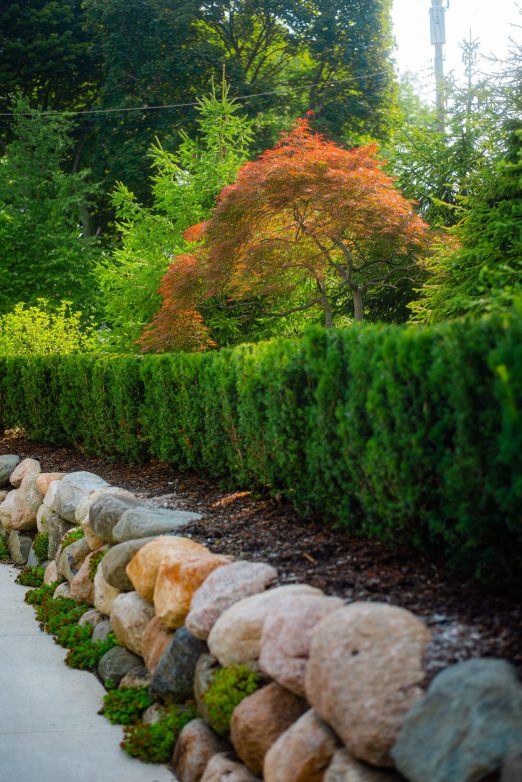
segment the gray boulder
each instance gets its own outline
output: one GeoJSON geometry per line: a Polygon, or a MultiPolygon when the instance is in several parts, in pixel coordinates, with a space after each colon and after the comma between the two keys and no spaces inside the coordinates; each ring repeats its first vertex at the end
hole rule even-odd
{"type": "Polygon", "coordinates": [[[144,503],[133,497],[115,494],[101,494],[94,501],[90,507],[89,512],[89,524],[94,533],[105,542],[113,544],[115,541],[113,537],[113,530],[119,521],[124,512],[130,509],[144,507],[144,503]]]}
{"type": "Polygon", "coordinates": [[[209,651],[206,643],[192,636],[187,629],[183,627],[177,631],[165,650],[154,672],[150,689],[151,698],[156,701],[163,701],[170,698],[178,702],[183,702],[193,697],[194,693],[194,679],[197,662],[200,656],[209,651]]]}
{"type": "Polygon", "coordinates": [[[154,537],[149,537],[118,544],[109,549],[101,563],[104,578],[108,584],[122,591],[133,591],[134,588],[126,572],[126,568],[128,564],[140,548],[155,539],[154,537]]]}
{"type": "Polygon", "coordinates": [[[109,485],[105,480],[95,474],[85,471],[80,471],[66,474],[59,482],[56,492],[53,509],[57,511],[61,517],[72,523],[75,523],[75,515],[77,507],[81,500],[91,492],[109,485]]]}
{"type": "Polygon", "coordinates": [[[54,559],[60,546],[61,541],[66,533],[73,529],[75,525],[71,524],[60,517],[58,513],[50,512],[47,516],[48,548],[48,559],[54,559]]]}
{"type": "Polygon", "coordinates": [[[500,769],[506,756],[520,748],[522,732],[522,686],[519,682],[514,668],[505,661],[485,658],[471,660],[451,666],[435,677],[426,694],[407,714],[397,741],[392,751],[392,756],[399,771],[411,782],[447,782],[452,779],[461,782],[472,782],[500,769]]]}
{"type": "Polygon", "coordinates": [[[92,637],[92,641],[101,641],[106,640],[110,632],[112,632],[112,627],[111,623],[109,619],[104,619],[97,623],[94,627],[92,637]]]}
{"type": "Polygon", "coordinates": [[[98,664],[98,674],[104,683],[110,681],[112,687],[118,687],[121,681],[126,674],[133,669],[141,665],[143,661],[140,657],[119,646],[115,646],[102,656],[98,664]]]}
{"type": "Polygon", "coordinates": [[[0,458],[0,487],[10,487],[10,477],[16,467],[20,461],[20,457],[16,455],[2,455],[0,458]]]}
{"type": "Polygon", "coordinates": [[[502,768],[501,782],[522,782],[522,742],[518,750],[510,754],[504,761],[502,768]]]}
{"type": "Polygon", "coordinates": [[[80,569],[83,562],[91,552],[89,547],[85,538],[80,538],[64,548],[59,556],[58,563],[58,570],[60,574],[70,582],[74,579],[80,569]]]}
{"type": "Polygon", "coordinates": [[[177,533],[192,523],[202,518],[201,514],[189,512],[163,509],[144,506],[126,510],[112,531],[114,541],[121,542],[142,538],[177,533]]]}
{"type": "Polygon", "coordinates": [[[8,539],[8,547],[11,558],[15,564],[26,564],[28,559],[32,544],[32,539],[29,537],[22,534],[16,530],[11,530],[8,539]]]}
{"type": "Polygon", "coordinates": [[[40,565],[39,561],[37,556],[34,550],[34,546],[32,543],[30,549],[28,556],[27,563],[28,568],[29,567],[35,567],[40,565]]]}

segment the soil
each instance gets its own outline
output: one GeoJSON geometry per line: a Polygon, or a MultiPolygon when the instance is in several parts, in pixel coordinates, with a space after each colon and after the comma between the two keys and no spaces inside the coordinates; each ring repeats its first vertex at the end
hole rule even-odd
{"type": "Polygon", "coordinates": [[[279,569],[279,583],[306,582],[347,601],[379,601],[407,608],[425,621],[434,635],[427,659],[427,681],[448,665],[472,657],[484,656],[505,658],[513,663],[522,677],[522,603],[518,594],[496,595],[475,585],[461,581],[417,552],[403,547],[392,549],[376,541],[353,536],[326,526],[318,519],[303,520],[287,502],[242,491],[230,491],[193,474],[181,473],[170,466],[156,461],[138,465],[130,465],[100,457],[89,456],[74,448],[56,447],[30,441],[17,429],[0,437],[0,453],[11,453],[39,459],[45,472],[86,470],[96,473],[112,484],[126,488],[156,506],[197,511],[204,517],[183,533],[209,546],[215,553],[224,553],[253,561],[267,561],[279,569]]]}

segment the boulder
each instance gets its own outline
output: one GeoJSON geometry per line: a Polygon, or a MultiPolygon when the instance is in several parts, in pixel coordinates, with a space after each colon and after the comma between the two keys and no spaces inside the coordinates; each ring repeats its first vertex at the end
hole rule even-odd
{"type": "Polygon", "coordinates": [[[13,472],[20,462],[20,457],[16,455],[2,455],[0,458],[0,487],[10,487],[10,479],[13,472]]]}
{"type": "Polygon", "coordinates": [[[70,584],[66,581],[59,584],[56,588],[53,594],[53,599],[59,597],[70,598],[70,584]]]}
{"type": "Polygon", "coordinates": [[[119,590],[109,585],[104,578],[102,568],[98,566],[94,580],[94,602],[95,608],[105,615],[110,615],[114,601],[120,593],[119,590]]]}
{"type": "Polygon", "coordinates": [[[4,489],[0,489],[0,504],[4,502],[10,492],[10,490],[4,489]]]}
{"type": "Polygon", "coordinates": [[[335,752],[339,747],[339,741],[333,732],[318,716],[313,710],[309,710],[288,728],[275,742],[268,751],[264,759],[263,779],[267,782],[321,782],[335,752]]]}
{"type": "Polygon", "coordinates": [[[0,523],[6,531],[10,530],[12,527],[12,520],[14,509],[15,501],[18,494],[17,490],[13,490],[9,492],[4,500],[0,505],[0,523]]]}
{"type": "Polygon", "coordinates": [[[42,499],[46,495],[50,485],[54,481],[58,481],[62,479],[66,474],[62,472],[53,472],[51,473],[41,473],[35,477],[35,483],[36,487],[42,499]]]}
{"type": "Polygon", "coordinates": [[[57,553],[58,563],[58,571],[67,581],[71,582],[80,570],[82,564],[86,558],[91,552],[89,547],[84,538],[80,538],[64,548],[57,553]]]}
{"type": "Polygon", "coordinates": [[[23,478],[14,500],[12,518],[12,528],[25,531],[34,530],[38,529],[36,521],[38,509],[42,503],[42,499],[40,494],[36,488],[36,478],[32,475],[28,475],[23,478]]]}
{"type": "Polygon", "coordinates": [[[343,601],[339,598],[310,595],[287,596],[279,602],[265,620],[261,638],[261,649],[259,663],[261,670],[271,678],[300,697],[305,697],[305,675],[312,632],[315,625],[329,614],[344,606],[343,601]]]}
{"type": "Polygon", "coordinates": [[[35,567],[39,566],[40,562],[37,555],[34,549],[34,541],[33,541],[30,549],[27,561],[27,567],[35,567]]]}
{"type": "Polygon", "coordinates": [[[141,658],[120,646],[115,646],[103,655],[98,664],[98,674],[103,683],[110,682],[112,687],[118,687],[124,676],[131,670],[139,666],[142,662],[141,658]]]}
{"type": "Polygon", "coordinates": [[[138,688],[146,688],[150,687],[151,677],[149,673],[143,664],[142,664],[130,670],[121,680],[119,686],[120,689],[138,688]]]}
{"type": "Polygon", "coordinates": [[[71,588],[70,595],[76,602],[94,605],[94,585],[93,580],[90,575],[90,565],[92,557],[99,552],[91,552],[86,557],[82,563],[77,573],[71,581],[71,588]]]}
{"type": "Polygon", "coordinates": [[[243,699],[232,713],[231,726],[231,741],[237,754],[251,772],[259,777],[262,773],[265,755],[276,741],[307,709],[306,702],[275,683],[271,683],[243,699]]]}
{"type": "Polygon", "coordinates": [[[142,643],[143,643],[143,656],[146,667],[153,674],[167,646],[173,638],[174,633],[168,628],[155,616],[148,624],[144,631],[142,643]]]}
{"type": "Polygon", "coordinates": [[[104,619],[94,626],[92,637],[92,641],[102,641],[106,640],[108,636],[112,631],[112,627],[111,623],[109,619],[104,619]]]}
{"type": "Polygon", "coordinates": [[[175,629],[183,625],[190,608],[192,596],[204,581],[208,575],[218,568],[230,564],[230,558],[222,555],[206,553],[202,555],[191,556],[177,561],[172,561],[168,558],[162,562],[159,568],[153,596],[156,614],[168,627],[175,629]]]}
{"type": "Polygon", "coordinates": [[[192,634],[199,638],[206,640],[213,626],[222,613],[236,603],[252,595],[262,592],[277,579],[277,570],[268,564],[243,561],[238,561],[220,568],[211,573],[193,595],[189,613],[186,619],[186,625],[192,634]]]}
{"type": "Polygon", "coordinates": [[[210,760],[201,779],[201,782],[259,782],[258,778],[253,776],[244,765],[231,758],[228,753],[214,755],[210,760]]]}
{"type": "Polygon", "coordinates": [[[92,609],[85,612],[80,618],[78,622],[79,625],[82,626],[90,625],[94,628],[102,622],[107,620],[107,617],[96,609],[92,609]]]}
{"type": "Polygon", "coordinates": [[[171,699],[177,702],[183,702],[194,697],[194,677],[197,662],[200,656],[208,651],[206,643],[193,637],[186,628],[181,628],[176,632],[163,653],[154,671],[150,689],[150,693],[153,700],[163,701],[171,699]]]}
{"type": "Polygon", "coordinates": [[[184,727],[179,736],[172,759],[172,763],[178,782],[200,782],[211,758],[220,753],[226,752],[228,748],[227,743],[221,738],[201,719],[194,719],[184,727]]]}
{"type": "Polygon", "coordinates": [[[215,672],[221,668],[218,662],[211,654],[202,654],[197,661],[194,677],[194,696],[196,701],[198,712],[205,720],[208,724],[212,726],[212,722],[204,697],[214,678],[215,672]]]}
{"type": "Polygon", "coordinates": [[[55,481],[51,481],[48,487],[46,494],[44,495],[43,502],[50,510],[56,513],[57,511],[57,506],[56,499],[58,488],[61,482],[57,480],[55,481]]]}
{"type": "Polygon", "coordinates": [[[131,497],[119,494],[100,494],[91,505],[89,511],[89,526],[96,535],[107,543],[114,544],[116,541],[113,536],[113,530],[119,521],[124,512],[130,509],[143,507],[143,503],[135,497],[131,497]]]}
{"type": "Polygon", "coordinates": [[[398,782],[403,778],[393,772],[372,767],[353,758],[346,749],[339,749],[334,755],[332,760],[323,778],[323,782],[398,782]]]}
{"type": "Polygon", "coordinates": [[[191,554],[208,553],[208,549],[200,544],[188,538],[173,536],[160,536],[141,548],[128,564],[126,571],[135,590],[145,599],[152,603],[156,581],[160,564],[168,557],[170,561],[181,560],[191,554]]]}
{"type": "Polygon", "coordinates": [[[10,483],[15,488],[19,488],[24,477],[29,476],[35,477],[37,475],[41,472],[41,466],[39,461],[31,458],[26,458],[19,462],[19,464],[15,467],[10,476],[10,483]]]}
{"type": "Polygon", "coordinates": [[[138,655],[142,657],[142,641],[145,628],[154,616],[154,610],[151,605],[135,592],[120,593],[113,602],[110,617],[112,627],[118,641],[128,649],[138,655]]]}
{"type": "Polygon", "coordinates": [[[519,750],[511,753],[506,757],[503,763],[502,768],[501,782],[522,782],[522,743],[519,750]]]}
{"type": "Polygon", "coordinates": [[[518,681],[515,669],[507,661],[483,658],[469,660],[452,666],[439,673],[432,682],[425,697],[408,712],[392,754],[398,770],[413,782],[446,782],[451,778],[463,782],[471,782],[493,772],[500,771],[505,756],[520,749],[522,734],[522,684],[518,681]]]}
{"type": "Polygon", "coordinates": [[[102,561],[102,566],[104,577],[108,584],[122,591],[133,591],[133,586],[126,572],[126,567],[138,551],[145,545],[155,539],[153,538],[142,538],[144,539],[118,544],[111,547],[105,556],[102,561]]]}
{"type": "Polygon", "coordinates": [[[15,564],[23,565],[27,563],[32,544],[32,539],[29,537],[22,534],[17,530],[12,529],[9,535],[7,543],[11,558],[15,564]]]}
{"type": "Polygon", "coordinates": [[[43,502],[39,507],[37,512],[36,521],[37,531],[42,533],[48,531],[48,518],[53,512],[43,502]]]}
{"type": "Polygon", "coordinates": [[[287,597],[302,594],[324,596],[321,591],[305,584],[283,586],[248,597],[233,605],[224,612],[214,625],[208,639],[210,651],[224,667],[235,664],[245,664],[257,669],[260,651],[261,637],[264,621],[276,607],[280,600],[287,597]]]}
{"type": "Polygon", "coordinates": [[[58,483],[54,505],[57,512],[65,519],[71,523],[76,523],[75,514],[78,506],[80,502],[85,496],[98,489],[108,486],[107,482],[100,477],[85,470],[66,474],[58,483]]]}
{"type": "Polygon", "coordinates": [[[119,487],[109,486],[96,490],[87,495],[85,495],[76,508],[75,517],[76,522],[83,530],[87,541],[90,547],[93,551],[103,546],[105,541],[95,533],[90,525],[89,516],[90,508],[97,498],[103,495],[116,495],[124,497],[136,498],[131,492],[119,487]]]}
{"type": "Polygon", "coordinates": [[[56,512],[50,511],[49,515],[46,516],[47,532],[49,537],[48,542],[48,558],[53,559],[58,553],[62,539],[70,530],[74,529],[74,526],[60,517],[56,512]]]}
{"type": "Polygon", "coordinates": [[[177,533],[196,521],[202,518],[201,514],[184,511],[171,510],[144,506],[126,510],[112,532],[113,537],[115,542],[123,542],[140,538],[177,533]]]}
{"type": "Polygon", "coordinates": [[[424,678],[423,657],[431,636],[424,624],[407,610],[381,603],[354,603],[330,614],[313,628],[306,677],[306,695],[313,708],[335,731],[353,756],[370,764],[386,767],[394,765],[389,754],[406,713],[422,695],[420,684],[424,678]]]}
{"type": "Polygon", "coordinates": [[[46,567],[44,575],[44,583],[47,584],[53,583],[59,581],[60,579],[56,562],[53,560],[48,563],[46,567]]]}

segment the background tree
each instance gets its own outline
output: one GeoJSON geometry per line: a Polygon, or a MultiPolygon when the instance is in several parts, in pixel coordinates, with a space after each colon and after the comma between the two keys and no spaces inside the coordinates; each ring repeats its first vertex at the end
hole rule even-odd
{"type": "Polygon", "coordinates": [[[233,181],[240,166],[247,158],[248,146],[251,141],[251,123],[238,114],[238,104],[228,98],[228,88],[223,81],[220,97],[214,89],[210,96],[199,101],[198,110],[199,136],[192,140],[186,133],[176,154],[169,153],[157,142],[150,151],[154,173],[152,180],[152,207],[147,207],[140,204],[126,185],[120,183],[113,195],[121,244],[110,257],[99,263],[97,272],[98,280],[104,292],[105,314],[112,331],[111,341],[121,349],[133,349],[134,344],[159,307],[161,300],[157,291],[162,277],[173,255],[182,251],[187,246],[182,233],[194,223],[206,219],[213,208],[216,196],[224,185],[233,181]]]}
{"type": "Polygon", "coordinates": [[[394,286],[401,278],[417,273],[416,256],[426,237],[426,224],[414,213],[412,204],[395,189],[392,178],[385,174],[372,146],[346,150],[310,131],[308,120],[299,120],[291,132],[284,134],[275,148],[267,151],[255,162],[243,165],[234,184],[224,189],[210,219],[185,233],[187,241],[203,241],[197,248],[176,258],[162,281],[163,305],[142,339],[144,347],[165,350],[187,346],[186,325],[192,315],[195,333],[202,339],[196,347],[211,344],[212,338],[201,319],[207,305],[235,309],[255,305],[262,299],[265,317],[278,317],[304,310],[321,314],[326,326],[333,326],[336,300],[350,298],[350,312],[356,320],[363,320],[365,294],[373,285],[394,286]]]}
{"type": "Polygon", "coordinates": [[[94,290],[93,267],[94,241],[82,235],[81,211],[93,195],[93,187],[86,182],[87,172],[71,173],[61,167],[72,146],[69,121],[61,117],[44,116],[36,110],[27,117],[28,104],[20,98],[14,107],[19,113],[15,121],[13,138],[0,162],[0,265],[2,284],[0,288],[0,311],[7,312],[18,302],[33,303],[42,298],[57,306],[61,300],[69,300],[82,310],[92,307],[94,290]]]}

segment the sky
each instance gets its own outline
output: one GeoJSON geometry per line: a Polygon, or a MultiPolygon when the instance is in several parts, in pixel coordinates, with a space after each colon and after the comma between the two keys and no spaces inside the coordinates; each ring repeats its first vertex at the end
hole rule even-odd
{"type": "MultiPolygon", "coordinates": [[[[444,69],[446,73],[453,70],[458,77],[462,72],[462,54],[458,45],[464,38],[468,39],[471,31],[472,39],[480,39],[482,55],[494,54],[499,58],[505,57],[508,51],[510,37],[520,44],[522,40],[522,28],[514,25],[522,25],[522,15],[518,10],[522,5],[515,0],[450,0],[450,5],[445,14],[446,37],[444,69]]],[[[394,0],[392,16],[397,47],[395,58],[400,72],[412,71],[419,74],[420,84],[426,97],[431,96],[434,48],[430,42],[429,10],[431,6],[431,0],[394,0]]],[[[483,60],[481,64],[486,71],[493,67],[483,60]]],[[[443,0],[443,4],[447,5],[447,0],[443,0]]]]}

